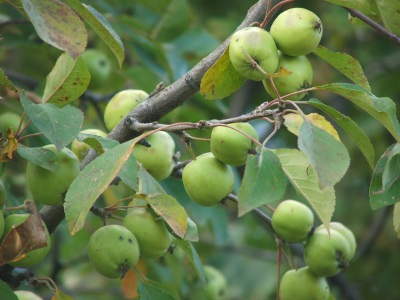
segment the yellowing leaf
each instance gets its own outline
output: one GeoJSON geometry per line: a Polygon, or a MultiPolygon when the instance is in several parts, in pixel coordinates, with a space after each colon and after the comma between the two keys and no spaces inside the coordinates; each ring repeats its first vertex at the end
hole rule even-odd
{"type": "Polygon", "coordinates": [[[57,287],[52,298],[52,300],[72,300],[74,299],[70,296],[66,294],[58,288],[57,287]]]}
{"type": "Polygon", "coordinates": [[[204,75],[201,81],[200,90],[201,94],[205,96],[208,99],[212,99],[214,100],[223,98],[228,96],[237,90],[242,86],[246,79],[237,72],[233,66],[230,61],[228,47],[225,51],[211,67],[207,71],[204,75]]]}
{"type": "MultiPolygon", "coordinates": [[[[323,116],[316,113],[311,113],[308,115],[306,115],[306,119],[312,124],[329,133],[336,139],[340,141],[339,135],[338,134],[336,130],[329,121],[326,120],[323,116]]],[[[298,136],[299,132],[299,130],[304,121],[302,117],[298,114],[294,113],[289,114],[285,115],[285,120],[284,124],[288,129],[289,131],[298,136]]]]}
{"type": "Polygon", "coordinates": [[[15,137],[13,131],[14,130],[10,127],[7,132],[7,137],[6,139],[0,138],[0,163],[6,162],[13,159],[13,155],[16,150],[17,150],[18,146],[18,141],[15,137]]]}
{"type": "Polygon", "coordinates": [[[43,96],[43,102],[53,103],[59,106],[63,106],[76,99],[84,93],[90,81],[90,74],[81,56],[74,60],[68,53],[63,53],[58,59],[52,70],[46,78],[46,84],[43,96]]]}

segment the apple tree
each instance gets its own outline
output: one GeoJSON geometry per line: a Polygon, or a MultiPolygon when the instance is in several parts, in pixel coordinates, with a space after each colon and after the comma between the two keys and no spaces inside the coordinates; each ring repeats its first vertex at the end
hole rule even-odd
{"type": "Polygon", "coordinates": [[[400,153],[400,125],[396,108],[399,89],[400,2],[388,0],[330,0],[314,2],[297,0],[213,1],[158,0],[147,1],[0,0],[0,294],[2,299],[299,299],[399,299],[400,293],[395,282],[400,264],[398,256],[400,232],[400,168],[397,163],[400,153]]]}

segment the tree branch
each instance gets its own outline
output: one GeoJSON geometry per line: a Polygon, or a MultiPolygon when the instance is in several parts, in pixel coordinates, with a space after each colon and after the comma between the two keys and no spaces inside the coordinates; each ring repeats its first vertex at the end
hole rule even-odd
{"type": "MultiPolygon", "coordinates": [[[[158,93],[156,93],[134,108],[128,115],[124,117],[108,135],[109,138],[124,142],[133,138],[139,134],[131,130],[125,125],[126,118],[129,117],[136,119],[139,123],[146,123],[156,121],[167,114],[174,109],[181,105],[199,91],[201,80],[206,71],[211,67],[224,52],[229,42],[229,37],[225,41],[210,54],[202,60],[188,72],[179,79],[158,93]]],[[[267,0],[260,0],[250,8],[242,23],[238,26],[237,30],[244,28],[255,22],[259,22],[263,21],[267,7],[267,0]]],[[[95,158],[96,155],[94,151],[90,151],[83,161],[83,167],[95,158]]],[[[273,4],[280,2],[277,0],[272,0],[273,4]]]]}
{"type": "Polygon", "coordinates": [[[379,33],[391,40],[397,44],[400,45],[400,37],[389,31],[384,27],[373,20],[367,16],[356,10],[350,8],[346,8],[347,11],[354,17],[358,18],[375,30],[379,33]]]}

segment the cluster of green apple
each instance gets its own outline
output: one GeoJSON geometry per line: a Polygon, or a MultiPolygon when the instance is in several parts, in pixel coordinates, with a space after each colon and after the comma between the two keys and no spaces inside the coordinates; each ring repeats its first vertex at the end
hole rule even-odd
{"type": "Polygon", "coordinates": [[[150,259],[155,259],[164,255],[168,250],[172,242],[173,235],[170,233],[164,220],[156,215],[150,207],[146,206],[136,206],[129,209],[121,224],[106,225],[98,229],[91,235],[88,245],[88,253],[89,259],[96,271],[105,277],[113,279],[119,278],[123,278],[128,270],[135,266],[139,258],[150,259]]]}
{"type": "Polygon", "coordinates": [[[81,55],[89,72],[91,77],[88,88],[91,89],[96,90],[102,87],[109,79],[111,75],[112,67],[111,63],[109,59],[105,53],[98,49],[94,48],[90,48],[85,50],[85,52],[81,55]]]}
{"type": "Polygon", "coordinates": [[[356,249],[356,240],[354,235],[351,230],[341,223],[337,222],[330,222],[329,227],[329,231],[323,224],[314,229],[314,215],[310,208],[304,204],[294,200],[285,200],[280,203],[275,210],[272,216],[272,227],[277,236],[284,241],[291,243],[304,243],[304,259],[306,266],[296,270],[295,269],[287,271],[283,276],[280,285],[280,299],[284,300],[289,299],[329,299],[330,292],[326,277],[331,277],[341,272],[347,267],[349,262],[354,256],[356,249]]]}
{"type": "Polygon", "coordinates": [[[250,137],[258,142],[258,135],[252,124],[245,122],[229,124],[231,128],[223,126],[214,127],[211,133],[210,147],[211,151],[200,155],[194,160],[187,164],[183,170],[182,177],[184,187],[189,197],[195,202],[204,206],[212,206],[218,203],[232,192],[234,184],[234,175],[231,166],[241,166],[246,164],[248,155],[255,152],[253,142],[250,137]]]}
{"type": "MultiPolygon", "coordinates": [[[[277,95],[268,77],[272,76],[275,87],[279,95],[287,95],[311,86],[313,77],[313,68],[306,56],[317,47],[321,39],[323,30],[321,21],[315,13],[303,8],[291,8],[279,14],[273,22],[269,31],[259,27],[247,27],[236,32],[232,35],[229,46],[229,57],[234,68],[245,78],[257,81],[262,81],[266,90],[271,97],[276,98],[277,95]]],[[[300,100],[305,96],[305,93],[297,93],[289,98],[295,101],[300,100]]]]}
{"type": "MultiPolygon", "coordinates": [[[[147,170],[156,180],[162,180],[168,177],[172,172],[174,165],[173,157],[175,153],[175,143],[172,137],[165,131],[158,131],[148,136],[146,139],[150,146],[150,147],[140,144],[136,144],[132,152],[138,162],[142,164],[143,168],[147,170]]],[[[111,98],[106,107],[104,113],[104,119],[107,129],[111,131],[121,120],[126,115],[134,108],[148,97],[148,95],[145,91],[134,89],[127,89],[119,92],[111,98]]]]}

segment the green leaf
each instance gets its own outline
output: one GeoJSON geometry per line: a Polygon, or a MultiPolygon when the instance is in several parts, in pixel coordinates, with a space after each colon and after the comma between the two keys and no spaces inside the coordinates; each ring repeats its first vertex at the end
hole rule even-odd
{"type": "Polygon", "coordinates": [[[187,232],[188,226],[187,219],[187,215],[185,210],[179,203],[176,199],[169,195],[164,193],[162,194],[152,194],[148,195],[145,199],[152,208],[157,215],[164,219],[169,226],[175,234],[179,237],[183,239],[187,232]]]}
{"type": "Polygon", "coordinates": [[[365,75],[360,64],[356,59],[349,55],[345,53],[339,52],[334,52],[320,45],[312,52],[328,63],[344,75],[355,83],[364,88],[370,92],[371,90],[368,80],[365,75]]]}
{"type": "Polygon", "coordinates": [[[308,103],[324,112],[334,119],[339,126],[346,132],[358,147],[364,156],[368,163],[373,170],[374,167],[375,153],[373,145],[368,137],[358,126],[352,119],[331,107],[323,103],[316,99],[311,99],[308,103]]]}
{"type": "Polygon", "coordinates": [[[397,235],[397,238],[400,239],[400,203],[396,203],[394,206],[393,217],[393,223],[394,229],[397,235]]]}
{"type": "MultiPolygon", "coordinates": [[[[147,278],[145,283],[139,280],[138,282],[138,286],[137,290],[140,296],[140,300],[155,300],[153,299],[162,300],[179,300],[180,297],[177,291],[170,286],[172,285],[153,281],[148,279],[147,278]]],[[[139,275],[137,279],[140,279],[139,275]]]]}
{"type": "Polygon", "coordinates": [[[327,226],[328,226],[334,211],[335,205],[335,192],[333,187],[329,187],[325,189],[321,190],[317,175],[305,154],[296,149],[279,149],[273,151],[280,160],[284,172],[294,188],[301,195],[308,201],[322,222],[327,226]]]}
{"type": "Polygon", "coordinates": [[[176,244],[181,248],[193,266],[202,283],[205,284],[206,282],[203,266],[201,262],[201,260],[194,246],[190,242],[183,240],[176,240],[176,244]]]}
{"type": "Polygon", "coordinates": [[[249,155],[246,164],[243,180],[240,187],[238,195],[238,215],[241,216],[254,209],[265,204],[276,202],[284,195],[286,188],[286,179],[279,160],[274,153],[264,147],[259,155],[249,155]]]}
{"type": "Polygon", "coordinates": [[[298,140],[298,147],[308,158],[316,172],[318,177],[320,186],[322,189],[334,186],[345,175],[350,163],[350,158],[346,148],[341,142],[334,138],[331,134],[308,122],[304,122],[300,128],[298,140]]]}
{"type": "Polygon", "coordinates": [[[45,1],[41,0],[22,0],[23,6],[40,38],[47,43],[59,49],[67,52],[74,58],[78,57],[84,50],[87,44],[87,32],[84,24],[77,14],[63,3],[57,0],[49,0],[45,1]]]}
{"type": "Polygon", "coordinates": [[[19,298],[14,294],[13,290],[9,287],[7,283],[3,281],[0,281],[0,295],[2,295],[2,299],[13,300],[18,300],[19,298]]]}
{"type": "Polygon", "coordinates": [[[382,175],[382,184],[383,190],[388,190],[395,182],[399,180],[400,172],[400,144],[396,144],[392,149],[389,156],[382,175]]]}
{"type": "Polygon", "coordinates": [[[194,242],[198,242],[199,240],[199,238],[197,226],[195,222],[188,216],[187,217],[187,231],[183,239],[187,241],[194,242]]]}
{"type": "MultiPolygon", "coordinates": [[[[370,204],[373,210],[382,207],[394,204],[400,201],[400,181],[396,179],[391,185],[386,184],[386,189],[384,189],[383,180],[383,176],[386,168],[391,168],[390,166],[389,159],[392,157],[398,157],[399,144],[395,144],[390,146],[380,158],[377,163],[373,172],[369,190],[370,204]]],[[[386,171],[387,175],[386,176],[392,177],[397,175],[390,172],[391,171],[386,171]]]]}
{"type": "Polygon", "coordinates": [[[139,185],[139,194],[155,194],[159,193],[162,194],[166,194],[164,190],[157,180],[156,180],[143,168],[141,164],[140,163],[139,168],[137,173],[139,185]]]}
{"type": "Polygon", "coordinates": [[[72,235],[79,231],[83,226],[88,213],[90,209],[97,199],[113,180],[115,178],[125,162],[129,157],[136,142],[136,140],[132,140],[119,145],[110,150],[107,151],[102,155],[98,157],[91,162],[83,169],[72,183],[66,194],[64,206],[65,217],[71,234],[72,235]]]}
{"type": "Polygon", "coordinates": [[[82,125],[84,117],[82,111],[77,108],[68,105],[63,107],[59,107],[54,104],[48,103],[36,104],[29,100],[23,92],[20,97],[22,106],[24,107],[25,111],[33,123],[56,147],[59,151],[74,140],[73,139],[78,135],[82,125]]]}
{"type": "Polygon", "coordinates": [[[389,98],[385,97],[379,98],[361,87],[353,84],[341,83],[333,83],[317,87],[319,88],[330,91],[343,97],[349,100],[364,110],[381,123],[392,135],[396,140],[400,142],[400,125],[396,115],[396,104],[389,98]]]}
{"type": "Polygon", "coordinates": [[[25,146],[19,143],[17,151],[20,156],[32,162],[41,167],[53,172],[57,172],[59,165],[59,164],[54,161],[56,157],[55,153],[51,150],[40,147],[30,148],[25,146]]]}
{"type": "Polygon", "coordinates": [[[138,169],[139,167],[135,158],[132,154],[125,163],[118,174],[118,175],[122,181],[123,182],[129,187],[133,190],[137,192],[139,190],[138,179],[138,169]]]}
{"type": "Polygon", "coordinates": [[[374,19],[377,19],[378,14],[378,10],[376,5],[373,0],[325,0],[325,1],[338,5],[345,7],[354,9],[363,13],[371,17],[376,16],[374,19]]]}
{"type": "Polygon", "coordinates": [[[42,96],[43,102],[53,103],[62,106],[76,99],[84,93],[88,86],[90,81],[90,74],[81,56],[75,60],[67,53],[63,53],[58,59],[54,67],[47,77],[43,97],[42,96]]]}
{"type": "Polygon", "coordinates": [[[114,54],[118,61],[121,67],[123,61],[125,57],[125,53],[123,44],[120,38],[111,25],[99,12],[92,7],[84,4],[77,0],[65,0],[64,2],[73,9],[83,19],[87,22],[87,23],[105,43],[111,50],[114,54]]]}
{"type": "Polygon", "coordinates": [[[5,74],[3,70],[0,69],[0,86],[6,87],[6,88],[11,90],[17,93],[19,93],[21,92],[11,81],[5,74]]]}
{"type": "Polygon", "coordinates": [[[391,32],[398,36],[400,35],[400,1],[396,0],[392,1],[386,0],[375,0],[377,6],[382,20],[386,28],[387,29],[391,32]]]}
{"type": "Polygon", "coordinates": [[[101,136],[85,133],[80,132],[76,138],[78,141],[83,142],[87,144],[92,148],[93,148],[98,155],[100,155],[105,152],[105,150],[111,149],[120,144],[119,143],[118,141],[107,138],[101,136]]]}
{"type": "Polygon", "coordinates": [[[237,72],[234,68],[230,61],[229,54],[229,47],[227,47],[223,54],[222,54],[214,64],[214,65],[210,67],[204,75],[201,81],[200,90],[201,94],[204,95],[206,99],[213,99],[211,100],[221,99],[228,96],[237,90],[242,86],[246,79],[237,72]]]}

